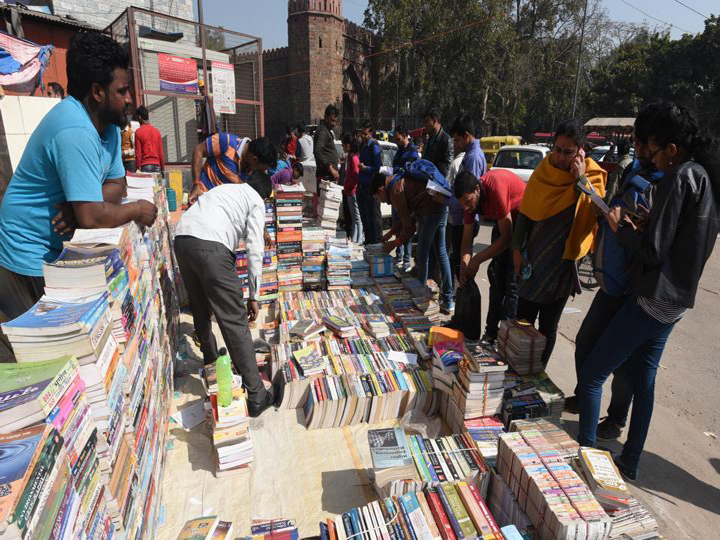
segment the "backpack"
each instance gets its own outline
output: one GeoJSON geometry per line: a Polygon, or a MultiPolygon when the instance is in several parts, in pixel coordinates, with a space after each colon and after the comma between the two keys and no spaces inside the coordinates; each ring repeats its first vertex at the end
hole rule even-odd
{"type": "MultiPolygon", "coordinates": [[[[625,293],[628,284],[627,269],[630,258],[630,254],[619,242],[606,220],[600,220],[598,228],[593,256],[593,271],[595,279],[602,290],[607,294],[614,297],[618,297],[625,293]]],[[[611,200],[609,207],[619,206],[633,212],[637,211],[639,204],[649,209],[649,204],[645,194],[652,184],[640,176],[636,175],[628,179],[623,186],[623,192],[611,200]]]]}
{"type": "Polygon", "coordinates": [[[452,190],[446,178],[436,167],[432,162],[424,159],[419,159],[406,165],[405,174],[416,180],[426,183],[430,192],[441,196],[449,197],[452,196],[452,190]]]}

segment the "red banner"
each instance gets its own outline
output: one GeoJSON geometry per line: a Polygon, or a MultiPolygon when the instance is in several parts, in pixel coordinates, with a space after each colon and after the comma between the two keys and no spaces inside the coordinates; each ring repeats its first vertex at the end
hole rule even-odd
{"type": "Polygon", "coordinates": [[[160,86],[160,90],[162,91],[198,95],[198,88],[197,64],[194,59],[181,57],[163,53],[158,53],[158,59],[160,86]]]}

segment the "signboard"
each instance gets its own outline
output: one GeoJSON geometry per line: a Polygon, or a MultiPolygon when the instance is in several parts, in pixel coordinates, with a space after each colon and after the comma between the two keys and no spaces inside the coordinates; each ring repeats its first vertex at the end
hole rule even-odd
{"type": "Polygon", "coordinates": [[[159,78],[161,91],[197,95],[198,93],[198,82],[197,65],[195,59],[181,57],[163,53],[158,53],[159,78]]]}
{"type": "Polygon", "coordinates": [[[218,113],[236,114],[236,105],[235,101],[236,97],[235,76],[234,65],[227,63],[211,61],[211,72],[214,110],[218,113]]]}

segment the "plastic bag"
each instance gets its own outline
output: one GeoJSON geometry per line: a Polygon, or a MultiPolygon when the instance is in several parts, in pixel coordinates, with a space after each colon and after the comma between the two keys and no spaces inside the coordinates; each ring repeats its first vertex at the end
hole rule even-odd
{"type": "Polygon", "coordinates": [[[447,326],[462,331],[466,339],[473,340],[478,340],[481,336],[481,294],[477,283],[472,279],[468,279],[465,286],[457,289],[456,298],[456,302],[454,314],[447,326]]]}
{"type": "Polygon", "coordinates": [[[439,417],[431,418],[427,416],[419,409],[411,409],[406,412],[402,418],[400,424],[402,428],[406,433],[417,434],[426,439],[434,439],[438,437],[442,426],[439,417]]]}

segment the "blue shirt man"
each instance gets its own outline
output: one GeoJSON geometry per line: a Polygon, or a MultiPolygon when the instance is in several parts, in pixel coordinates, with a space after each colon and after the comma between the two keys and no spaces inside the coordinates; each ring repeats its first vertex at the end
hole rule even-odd
{"type": "Polygon", "coordinates": [[[401,148],[399,147],[393,159],[393,172],[397,174],[403,171],[408,164],[419,159],[419,154],[417,148],[414,144],[409,142],[407,145],[401,148]]]}
{"type": "Polygon", "coordinates": [[[360,157],[360,161],[365,167],[361,167],[359,175],[359,183],[361,186],[369,188],[373,176],[380,171],[382,165],[380,145],[374,139],[370,138],[370,140],[361,147],[359,157],[360,157]]]}
{"type": "MultiPolygon", "coordinates": [[[[486,160],[479,141],[472,136],[468,141],[455,141],[456,147],[460,152],[464,151],[465,155],[461,164],[461,171],[467,171],[471,173],[478,179],[484,175],[487,169],[486,160]]],[[[448,202],[449,208],[449,222],[453,225],[460,225],[464,223],[463,210],[458,200],[453,195],[448,202]]]]}
{"type": "Polygon", "coordinates": [[[56,205],[66,202],[103,202],[102,185],[108,179],[125,178],[120,145],[120,128],[112,123],[100,136],[83,104],[72,96],[68,96],[54,107],[43,119],[31,136],[18,166],[9,184],[0,209],[0,266],[23,276],[42,277],[42,262],[53,262],[62,250],[63,237],[53,229],[51,221],[58,211],[56,205]]]}

